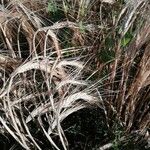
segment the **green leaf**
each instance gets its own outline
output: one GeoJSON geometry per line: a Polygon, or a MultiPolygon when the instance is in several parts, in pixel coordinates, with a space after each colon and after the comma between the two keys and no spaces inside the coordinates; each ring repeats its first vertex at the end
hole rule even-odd
{"type": "Polygon", "coordinates": [[[133,36],[130,32],[127,32],[121,41],[121,45],[122,47],[126,47],[130,42],[132,40],[133,36]]]}
{"type": "Polygon", "coordinates": [[[53,13],[57,12],[57,6],[55,2],[54,1],[50,1],[49,3],[48,1],[48,10],[49,12],[53,12],[53,13]]]}

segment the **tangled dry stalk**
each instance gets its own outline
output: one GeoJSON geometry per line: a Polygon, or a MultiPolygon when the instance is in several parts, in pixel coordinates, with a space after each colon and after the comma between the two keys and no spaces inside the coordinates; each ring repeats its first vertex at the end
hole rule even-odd
{"type": "MultiPolygon", "coordinates": [[[[1,126],[4,130],[4,132],[8,132],[23,148],[28,149],[36,148],[41,149],[31,130],[31,122],[35,122],[37,119],[39,126],[39,130],[41,130],[52,145],[57,149],[59,149],[51,137],[52,134],[59,135],[61,141],[64,149],[67,149],[67,141],[60,123],[69,115],[77,111],[86,107],[88,102],[92,104],[97,103],[98,98],[93,94],[86,91],[88,84],[81,79],[82,75],[81,73],[85,65],[76,59],[69,58],[65,58],[65,54],[70,54],[73,50],[61,49],[59,45],[59,41],[55,32],[60,28],[69,27],[69,23],[53,24],[55,25],[43,27],[44,25],[41,19],[28,8],[26,6],[31,7],[33,6],[27,5],[28,1],[12,1],[7,4],[7,7],[1,9],[1,17],[0,21],[1,35],[1,48],[2,46],[0,57],[1,81],[0,97],[1,103],[1,110],[2,112],[0,118],[1,126]]],[[[42,3],[40,5],[42,8],[42,3]]]]}

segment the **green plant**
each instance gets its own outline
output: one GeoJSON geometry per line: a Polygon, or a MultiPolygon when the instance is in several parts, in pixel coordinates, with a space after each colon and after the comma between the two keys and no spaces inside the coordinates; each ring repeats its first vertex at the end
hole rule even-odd
{"type": "Polygon", "coordinates": [[[55,0],[49,0],[48,5],[48,12],[56,13],[58,11],[57,4],[55,0]]]}

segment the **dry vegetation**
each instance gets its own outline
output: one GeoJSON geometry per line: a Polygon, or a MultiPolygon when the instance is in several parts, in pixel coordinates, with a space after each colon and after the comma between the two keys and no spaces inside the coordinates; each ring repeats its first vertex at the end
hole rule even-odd
{"type": "MultiPolygon", "coordinates": [[[[149,136],[150,124],[150,26],[150,4],[149,0],[59,0],[30,0],[1,0],[0,5],[0,134],[3,144],[12,143],[8,146],[3,146],[3,149],[25,149],[29,150],[36,149],[41,150],[52,149],[63,150],[72,149],[98,149],[102,150],[107,149],[139,149],[135,146],[140,144],[142,149],[146,149],[150,148],[150,140],[149,136]],[[86,130],[87,123],[94,120],[95,125],[100,131],[98,142],[90,145],[81,142],[77,148],[68,138],[75,139],[66,133],[72,130],[69,122],[84,123],[82,130],[86,130]],[[95,116],[99,113],[98,118],[93,119],[88,113],[89,109],[95,116]],[[85,111],[85,116],[81,118],[81,108],[85,111]],[[5,142],[3,137],[10,138],[10,141],[5,142]],[[131,148],[128,143],[132,143],[131,148]],[[89,120],[84,122],[87,118],[89,120]]],[[[92,138],[88,131],[90,139],[94,141],[96,136],[92,138]]]]}

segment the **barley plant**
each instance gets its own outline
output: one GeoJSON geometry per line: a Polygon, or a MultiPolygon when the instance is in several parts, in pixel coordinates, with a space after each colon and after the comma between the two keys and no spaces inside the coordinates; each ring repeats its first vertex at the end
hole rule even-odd
{"type": "Polygon", "coordinates": [[[0,3],[0,143],[3,150],[18,150],[22,149],[29,150],[54,150],[101,150],[110,149],[125,150],[150,149],[150,60],[150,0],[40,0],[1,0],[0,3]]]}

